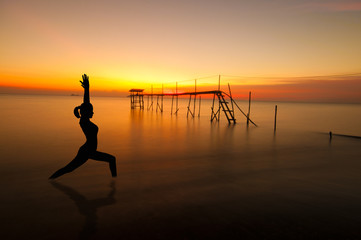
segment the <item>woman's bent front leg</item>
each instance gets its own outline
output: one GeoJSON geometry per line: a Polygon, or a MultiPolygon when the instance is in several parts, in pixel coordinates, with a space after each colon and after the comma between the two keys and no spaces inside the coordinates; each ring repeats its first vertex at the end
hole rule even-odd
{"type": "Polygon", "coordinates": [[[95,160],[100,161],[104,161],[109,163],[109,167],[112,175],[112,177],[116,177],[117,175],[116,163],[116,159],[114,156],[107,153],[99,152],[100,151],[95,151],[89,155],[89,158],[95,160]]]}

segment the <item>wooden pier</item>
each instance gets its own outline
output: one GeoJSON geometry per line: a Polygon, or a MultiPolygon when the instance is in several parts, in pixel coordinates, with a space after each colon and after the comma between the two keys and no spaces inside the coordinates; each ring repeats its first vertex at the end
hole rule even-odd
{"type": "MultiPolygon", "coordinates": [[[[247,118],[247,123],[251,123],[256,126],[257,126],[250,118],[250,106],[248,114],[244,113],[237,103],[232,97],[231,92],[229,94],[220,90],[204,91],[185,92],[179,93],[176,90],[176,93],[164,93],[162,89],[162,93],[153,93],[153,88],[151,93],[144,93],[144,89],[130,89],[131,108],[134,109],[137,107],[144,110],[144,96],[148,97],[147,98],[147,110],[153,110],[154,104],[157,112],[163,112],[163,98],[166,96],[172,97],[171,110],[171,114],[177,114],[179,110],[178,103],[178,96],[189,96],[189,99],[187,109],[187,117],[192,117],[193,119],[196,115],[196,101],[199,96],[199,109],[200,111],[201,102],[201,95],[213,95],[213,100],[211,110],[211,121],[219,121],[221,112],[223,112],[228,122],[235,124],[236,122],[235,113],[235,109],[237,109],[247,118]],[[153,101],[156,96],[156,103],[153,101]]],[[[199,111],[198,116],[201,115],[199,111]]]]}
{"type": "Polygon", "coordinates": [[[138,107],[141,109],[144,109],[144,97],[143,99],[144,94],[144,92],[143,94],[144,89],[131,89],[130,91],[129,89],[131,104],[131,109],[134,109],[138,107]]]}

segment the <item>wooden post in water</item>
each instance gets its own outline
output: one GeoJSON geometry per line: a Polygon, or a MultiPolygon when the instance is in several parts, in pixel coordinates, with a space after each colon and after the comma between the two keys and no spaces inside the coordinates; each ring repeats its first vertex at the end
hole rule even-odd
{"type": "Polygon", "coordinates": [[[147,110],[149,110],[149,94],[147,97],[147,110]]]}
{"type": "Polygon", "coordinates": [[[176,82],[176,109],[175,113],[177,116],[178,109],[179,111],[178,106],[178,82],[176,82]]]}
{"type": "MultiPolygon", "coordinates": [[[[189,112],[191,112],[190,110],[191,98],[192,95],[190,93],[189,97],[190,96],[187,108],[188,108],[187,113],[187,119],[189,115],[189,112]]],[[[191,113],[191,114],[192,114],[193,113],[191,113]]]]}
{"type": "Polygon", "coordinates": [[[161,112],[163,112],[163,104],[164,90],[164,84],[162,84],[162,92],[161,105],[161,112]]]}
{"type": "Polygon", "coordinates": [[[133,104],[134,100],[134,96],[131,92],[130,99],[131,97],[131,109],[134,109],[134,102],[133,104]]]}
{"type": "Polygon", "coordinates": [[[172,94],[172,98],[171,111],[171,115],[173,115],[173,104],[175,95],[172,94]]]}
{"type": "Polygon", "coordinates": [[[174,95],[172,95],[172,99],[171,108],[171,115],[173,115],[173,105],[174,95]]]}
{"type": "Polygon", "coordinates": [[[156,112],[158,112],[158,108],[160,108],[159,101],[159,95],[157,95],[157,101],[156,108],[156,112]]]}
{"type": "Polygon", "coordinates": [[[201,105],[201,97],[200,95],[199,102],[199,110],[198,117],[200,117],[201,105]]]}
{"type": "Polygon", "coordinates": [[[247,117],[247,126],[249,126],[250,113],[251,105],[251,90],[249,93],[249,105],[247,117]]]}
{"type": "MultiPolygon", "coordinates": [[[[219,100],[218,116],[217,122],[218,121],[220,120],[220,114],[221,104],[219,100]]],[[[220,91],[221,79],[221,75],[219,75],[218,84],[218,91],[220,91]]]]}
{"type": "Polygon", "coordinates": [[[151,86],[151,106],[153,112],[153,83],[151,86]]]}
{"type": "Polygon", "coordinates": [[[229,94],[230,96],[232,109],[233,115],[234,113],[234,106],[233,101],[232,94],[229,82],[228,84],[229,94]]]}
{"type": "Polygon", "coordinates": [[[277,105],[275,105],[275,113],[274,126],[274,132],[276,132],[276,128],[277,116],[277,105]]]}
{"type": "Polygon", "coordinates": [[[196,101],[197,93],[196,95],[197,89],[197,79],[195,79],[195,93],[194,97],[195,95],[194,100],[194,104],[193,113],[195,116],[196,105],[196,101]]]}
{"type": "Polygon", "coordinates": [[[144,109],[144,97],[143,92],[142,92],[139,97],[140,97],[140,103],[141,107],[140,107],[143,111],[144,109]]]}
{"type": "Polygon", "coordinates": [[[211,109],[212,109],[211,116],[211,121],[212,123],[215,116],[214,108],[215,96],[217,94],[213,94],[213,101],[211,109]]]}
{"type": "Polygon", "coordinates": [[[218,91],[220,91],[220,87],[221,75],[219,75],[218,84],[218,91]]]}

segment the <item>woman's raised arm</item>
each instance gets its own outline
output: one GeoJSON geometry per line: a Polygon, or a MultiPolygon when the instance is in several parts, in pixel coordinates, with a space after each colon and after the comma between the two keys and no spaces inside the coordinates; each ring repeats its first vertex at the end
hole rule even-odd
{"type": "Polygon", "coordinates": [[[88,76],[86,74],[82,75],[82,77],[83,81],[79,81],[81,82],[81,85],[84,89],[84,98],[83,102],[86,103],[90,103],[89,90],[89,76],[88,76]]]}

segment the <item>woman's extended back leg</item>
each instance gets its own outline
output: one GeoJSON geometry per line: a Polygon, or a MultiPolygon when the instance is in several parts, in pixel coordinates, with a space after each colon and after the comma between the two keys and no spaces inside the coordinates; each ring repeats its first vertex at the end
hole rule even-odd
{"type": "Polygon", "coordinates": [[[88,154],[80,149],[76,157],[68,164],[64,167],[58,170],[52,175],[48,178],[50,179],[54,179],[63,175],[67,173],[71,172],[85,163],[88,159],[88,154]]]}
{"type": "Polygon", "coordinates": [[[89,155],[89,158],[95,160],[100,161],[104,161],[109,163],[109,167],[113,178],[117,176],[116,163],[116,159],[114,156],[107,153],[99,152],[100,151],[96,151],[89,155]]]}

